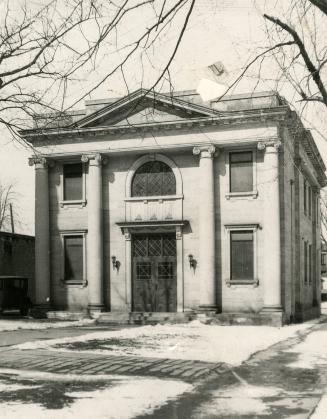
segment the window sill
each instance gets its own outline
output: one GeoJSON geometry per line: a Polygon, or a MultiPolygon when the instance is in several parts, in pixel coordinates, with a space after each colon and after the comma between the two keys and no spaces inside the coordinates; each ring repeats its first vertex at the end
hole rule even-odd
{"type": "Polygon", "coordinates": [[[226,282],[227,287],[231,287],[235,285],[239,286],[240,285],[250,285],[254,287],[258,287],[259,285],[259,281],[258,279],[244,280],[233,280],[227,279],[226,282]]]}
{"type": "Polygon", "coordinates": [[[66,200],[64,201],[60,201],[59,203],[61,208],[68,207],[78,207],[82,208],[86,206],[86,200],[66,200]]]}
{"type": "Polygon", "coordinates": [[[225,194],[226,199],[237,198],[248,198],[250,197],[254,199],[257,198],[258,194],[258,192],[256,191],[252,191],[248,192],[229,192],[225,194]]]}
{"type": "Polygon", "coordinates": [[[81,281],[71,280],[65,280],[61,279],[61,282],[63,286],[73,288],[83,288],[87,287],[88,283],[88,281],[86,280],[81,281]]]}

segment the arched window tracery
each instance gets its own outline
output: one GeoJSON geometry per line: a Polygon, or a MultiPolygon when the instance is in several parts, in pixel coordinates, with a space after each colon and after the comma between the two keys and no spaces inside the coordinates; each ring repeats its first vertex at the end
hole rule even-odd
{"type": "Polygon", "coordinates": [[[170,166],[163,162],[158,160],[148,161],[138,168],[135,173],[132,182],[131,193],[132,197],[151,196],[159,196],[176,195],[176,181],[174,173],[170,166]]]}

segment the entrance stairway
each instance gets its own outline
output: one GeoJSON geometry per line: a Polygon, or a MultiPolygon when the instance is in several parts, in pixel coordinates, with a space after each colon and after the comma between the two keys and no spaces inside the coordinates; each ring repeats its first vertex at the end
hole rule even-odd
{"type": "Polygon", "coordinates": [[[132,312],[128,313],[110,312],[103,312],[97,319],[97,323],[114,324],[136,324],[143,325],[147,324],[172,323],[186,323],[195,319],[196,318],[196,314],[192,312],[179,313],[173,312],[132,312]]]}
{"type": "MultiPolygon", "coordinates": [[[[187,323],[194,320],[197,320],[204,324],[231,325],[261,325],[280,326],[285,323],[280,314],[268,313],[217,313],[213,311],[196,311],[180,312],[103,312],[93,316],[97,324],[108,325],[146,325],[187,323]]],[[[90,318],[86,312],[52,311],[47,313],[47,318],[55,320],[77,320],[90,318]]]]}

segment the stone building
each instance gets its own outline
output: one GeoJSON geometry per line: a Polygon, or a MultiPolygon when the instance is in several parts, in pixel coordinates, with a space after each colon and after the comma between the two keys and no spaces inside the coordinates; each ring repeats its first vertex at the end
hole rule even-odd
{"type": "Polygon", "coordinates": [[[36,302],[42,307],[60,310],[107,311],[113,316],[125,313],[176,313],[180,316],[206,312],[215,317],[235,322],[246,321],[277,324],[319,316],[320,307],[320,238],[319,189],[326,185],[325,167],[310,132],[304,129],[298,117],[275,92],[225,97],[222,101],[203,103],[195,92],[190,91],[164,95],[140,90],[123,98],[88,102],[84,111],[72,113],[63,118],[54,115],[37,119],[35,127],[20,134],[37,150],[38,155],[30,159],[30,164],[35,165],[36,185],[36,302]]]}

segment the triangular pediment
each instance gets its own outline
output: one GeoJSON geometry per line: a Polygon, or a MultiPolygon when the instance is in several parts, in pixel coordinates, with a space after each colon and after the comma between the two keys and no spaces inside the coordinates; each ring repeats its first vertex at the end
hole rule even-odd
{"type": "Polygon", "coordinates": [[[134,93],[107,105],[100,109],[86,116],[74,123],[74,127],[83,128],[106,126],[135,126],[143,124],[169,122],[183,120],[216,116],[216,112],[209,108],[191,103],[166,95],[154,93],[150,93],[143,90],[140,90],[134,93]]]}

